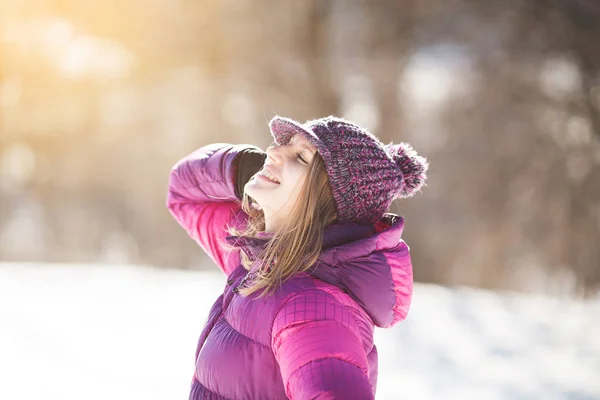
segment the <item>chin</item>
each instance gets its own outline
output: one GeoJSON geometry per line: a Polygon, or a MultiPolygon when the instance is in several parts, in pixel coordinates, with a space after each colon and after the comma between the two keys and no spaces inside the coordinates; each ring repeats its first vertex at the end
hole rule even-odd
{"type": "MultiPolygon", "coordinates": [[[[244,188],[244,192],[249,196],[256,200],[257,189],[256,191],[252,184],[252,183],[249,182],[244,188]]],[[[260,198],[260,195],[259,196],[260,198]]]]}
{"type": "Polygon", "coordinates": [[[260,198],[263,197],[259,194],[261,193],[255,193],[259,191],[254,190],[254,188],[249,188],[248,186],[250,185],[247,185],[244,189],[244,193],[251,198],[251,204],[252,204],[257,208],[261,210],[263,209],[260,198]],[[257,199],[256,194],[258,194],[258,198],[257,199]]]}
{"type": "Polygon", "coordinates": [[[264,211],[265,207],[271,210],[281,210],[285,206],[284,202],[279,202],[279,198],[281,195],[281,193],[274,193],[273,190],[278,188],[265,188],[251,181],[246,184],[244,188],[244,192],[250,197],[254,200],[259,209],[264,211]]]}
{"type": "Polygon", "coordinates": [[[253,199],[253,203],[257,209],[264,210],[264,204],[261,200],[260,195],[258,199],[250,194],[250,193],[247,194],[253,199]]]}
{"type": "Polygon", "coordinates": [[[244,192],[257,201],[259,201],[273,195],[269,193],[269,188],[261,187],[260,183],[253,181],[251,181],[246,184],[244,188],[244,192]]]}

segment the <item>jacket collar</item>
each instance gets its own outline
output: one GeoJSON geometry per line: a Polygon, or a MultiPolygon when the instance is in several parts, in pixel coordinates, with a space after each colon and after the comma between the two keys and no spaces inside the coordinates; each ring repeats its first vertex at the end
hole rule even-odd
{"type": "MultiPolygon", "coordinates": [[[[348,222],[336,222],[325,228],[322,252],[315,264],[306,271],[314,277],[339,288],[351,296],[369,315],[377,326],[388,327],[405,318],[412,294],[412,269],[408,247],[401,239],[404,223],[400,216],[393,214],[387,214],[376,224],[365,225],[348,222]]],[[[241,248],[252,261],[256,261],[272,236],[262,231],[256,237],[240,236],[229,236],[225,239],[233,246],[241,248]]],[[[261,266],[261,262],[255,262],[248,274],[252,276],[261,266]]]]}

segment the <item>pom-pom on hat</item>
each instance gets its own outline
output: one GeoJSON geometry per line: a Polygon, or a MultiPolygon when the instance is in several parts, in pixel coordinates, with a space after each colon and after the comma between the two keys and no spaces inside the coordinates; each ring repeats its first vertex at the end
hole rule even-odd
{"type": "Polygon", "coordinates": [[[425,182],[428,163],[424,157],[419,156],[409,144],[404,143],[384,145],[376,136],[352,122],[332,116],[309,121],[303,124],[284,117],[276,116],[269,123],[270,131],[277,144],[284,145],[288,143],[294,134],[300,134],[315,146],[324,161],[338,212],[338,221],[351,221],[363,224],[379,222],[394,199],[410,197],[419,191],[425,182]]]}

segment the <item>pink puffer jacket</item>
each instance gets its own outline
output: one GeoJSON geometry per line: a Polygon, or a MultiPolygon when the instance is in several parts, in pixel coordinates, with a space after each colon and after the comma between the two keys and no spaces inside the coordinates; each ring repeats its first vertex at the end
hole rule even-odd
{"type": "MultiPolygon", "coordinates": [[[[276,293],[265,298],[243,297],[234,290],[248,273],[240,264],[240,250],[226,251],[227,225],[244,223],[247,217],[234,193],[234,157],[250,146],[216,143],[204,147],[181,160],[172,170],[167,201],[169,210],[180,224],[228,277],[223,293],[213,305],[198,343],[190,399],[371,399],[375,396],[377,377],[377,350],[373,342],[374,326],[389,327],[404,319],[409,309],[413,285],[411,264],[408,247],[402,239],[403,219],[393,214],[387,214],[375,225],[360,225],[348,222],[335,223],[326,228],[322,254],[311,270],[297,275],[285,282],[276,293]]],[[[233,237],[240,247],[250,254],[265,244],[260,239],[233,237]]]]}

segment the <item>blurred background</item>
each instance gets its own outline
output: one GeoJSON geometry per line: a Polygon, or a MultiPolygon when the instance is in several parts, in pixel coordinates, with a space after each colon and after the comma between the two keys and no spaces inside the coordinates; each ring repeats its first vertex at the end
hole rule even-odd
{"type": "Polygon", "coordinates": [[[302,121],[335,113],[363,125],[385,141],[408,141],[432,162],[428,183],[421,196],[393,205],[391,211],[402,214],[407,222],[405,237],[412,249],[417,281],[565,295],[595,294],[600,285],[600,46],[600,5],[593,0],[505,1],[432,0],[374,1],[168,1],[86,2],[66,0],[24,0],[0,2],[0,261],[126,263],[188,269],[210,267],[205,256],[171,218],[164,206],[169,169],[177,160],[198,147],[216,141],[255,144],[265,149],[271,141],[266,122],[277,113],[302,121]]]}
{"type": "Polygon", "coordinates": [[[428,186],[415,198],[392,204],[391,211],[406,217],[405,239],[411,247],[416,283],[410,317],[396,329],[375,331],[381,360],[377,399],[600,399],[600,127],[600,3],[596,0],[387,0],[279,0],[132,0],[126,1],[0,0],[0,331],[0,399],[171,399],[187,397],[197,339],[209,308],[225,283],[210,260],[174,221],[165,207],[169,171],[176,161],[201,146],[215,142],[250,143],[265,148],[272,142],[266,123],[277,113],[300,121],[334,114],[356,121],[387,142],[407,141],[431,161],[428,186]]]}

